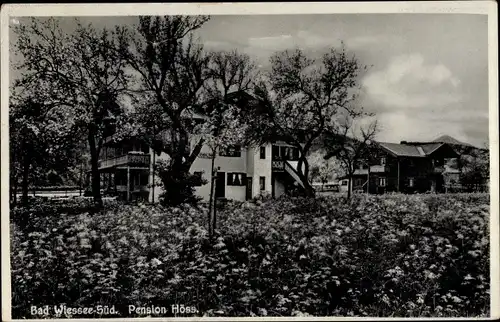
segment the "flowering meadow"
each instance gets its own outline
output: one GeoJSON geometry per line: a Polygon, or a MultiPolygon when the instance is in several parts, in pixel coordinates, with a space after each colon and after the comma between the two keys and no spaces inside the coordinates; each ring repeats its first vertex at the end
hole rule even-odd
{"type": "MultiPolygon", "coordinates": [[[[115,306],[116,314],[84,316],[78,315],[64,317],[98,317],[141,316],[127,312],[128,305],[169,307],[176,304],[195,307],[197,312],[178,316],[344,316],[428,317],[489,316],[489,194],[427,195],[387,195],[379,196],[355,195],[349,200],[341,195],[311,199],[286,197],[242,203],[229,203],[218,211],[217,237],[209,241],[206,229],[206,209],[187,206],[176,208],[163,208],[159,206],[108,204],[103,211],[86,210],[85,205],[49,206],[40,205],[11,211],[12,318],[49,318],[55,316],[31,315],[30,306],[65,305],[73,307],[115,306]]],[[[161,316],[175,316],[172,312],[161,316]]]]}

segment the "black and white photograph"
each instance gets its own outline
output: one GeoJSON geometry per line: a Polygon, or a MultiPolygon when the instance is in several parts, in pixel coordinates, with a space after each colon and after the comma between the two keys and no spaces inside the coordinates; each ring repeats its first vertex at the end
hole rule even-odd
{"type": "Polygon", "coordinates": [[[339,3],[209,4],[64,5],[2,6],[2,277],[2,317],[6,320],[149,318],[226,318],[271,317],[291,320],[317,317],[454,318],[490,318],[499,316],[498,271],[498,104],[497,3],[467,0],[460,3],[339,3]]]}

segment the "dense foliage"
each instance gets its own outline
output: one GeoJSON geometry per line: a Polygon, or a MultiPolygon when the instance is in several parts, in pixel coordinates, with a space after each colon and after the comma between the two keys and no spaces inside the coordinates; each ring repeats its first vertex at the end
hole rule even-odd
{"type": "MultiPolygon", "coordinates": [[[[219,212],[219,229],[214,240],[210,242],[206,230],[204,209],[185,206],[177,208],[113,205],[100,212],[63,212],[53,208],[51,213],[32,215],[26,225],[11,223],[13,318],[36,318],[30,314],[30,305],[58,305],[64,303],[73,307],[101,305],[115,306],[123,316],[128,316],[127,305],[154,305],[168,307],[173,304],[195,306],[199,311],[196,315],[219,316],[276,316],[305,315],[390,316],[483,316],[489,314],[489,196],[485,194],[458,194],[454,195],[393,195],[377,196],[355,195],[350,201],[341,196],[313,199],[291,198],[227,204],[219,212]]],[[[12,212],[12,220],[21,214],[12,212]]]]}

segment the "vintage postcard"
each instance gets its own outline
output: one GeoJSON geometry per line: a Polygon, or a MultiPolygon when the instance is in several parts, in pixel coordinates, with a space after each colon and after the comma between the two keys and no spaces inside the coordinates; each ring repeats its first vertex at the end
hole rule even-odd
{"type": "Polygon", "coordinates": [[[497,4],[491,1],[449,2],[138,4],[2,5],[1,145],[2,149],[2,320],[86,319],[221,320],[259,319],[290,320],[469,318],[486,319],[499,318],[498,97],[497,4]]]}

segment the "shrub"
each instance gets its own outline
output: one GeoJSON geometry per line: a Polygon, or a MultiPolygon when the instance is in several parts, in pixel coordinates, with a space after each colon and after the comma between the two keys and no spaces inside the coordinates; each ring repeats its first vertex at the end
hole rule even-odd
{"type": "Polygon", "coordinates": [[[355,195],[349,200],[339,196],[311,199],[286,197],[264,201],[253,207],[229,207],[218,213],[219,228],[214,242],[210,243],[207,235],[205,209],[186,205],[179,207],[145,206],[115,206],[91,216],[85,212],[76,214],[54,213],[49,216],[32,216],[30,234],[23,233],[14,222],[11,227],[12,257],[13,318],[35,318],[28,313],[31,305],[66,303],[71,306],[116,305],[122,316],[129,316],[125,305],[132,304],[137,306],[182,304],[196,306],[199,311],[196,315],[221,316],[333,316],[427,316],[440,317],[463,316],[484,316],[489,314],[489,196],[484,194],[457,194],[453,195],[393,195],[377,196],[355,195]]]}
{"type": "Polygon", "coordinates": [[[170,163],[161,160],[156,167],[156,171],[162,183],[164,192],[160,196],[160,203],[167,206],[177,206],[183,204],[196,204],[202,199],[195,195],[195,187],[207,183],[208,181],[198,176],[187,171],[180,171],[171,167],[170,163]]]}

